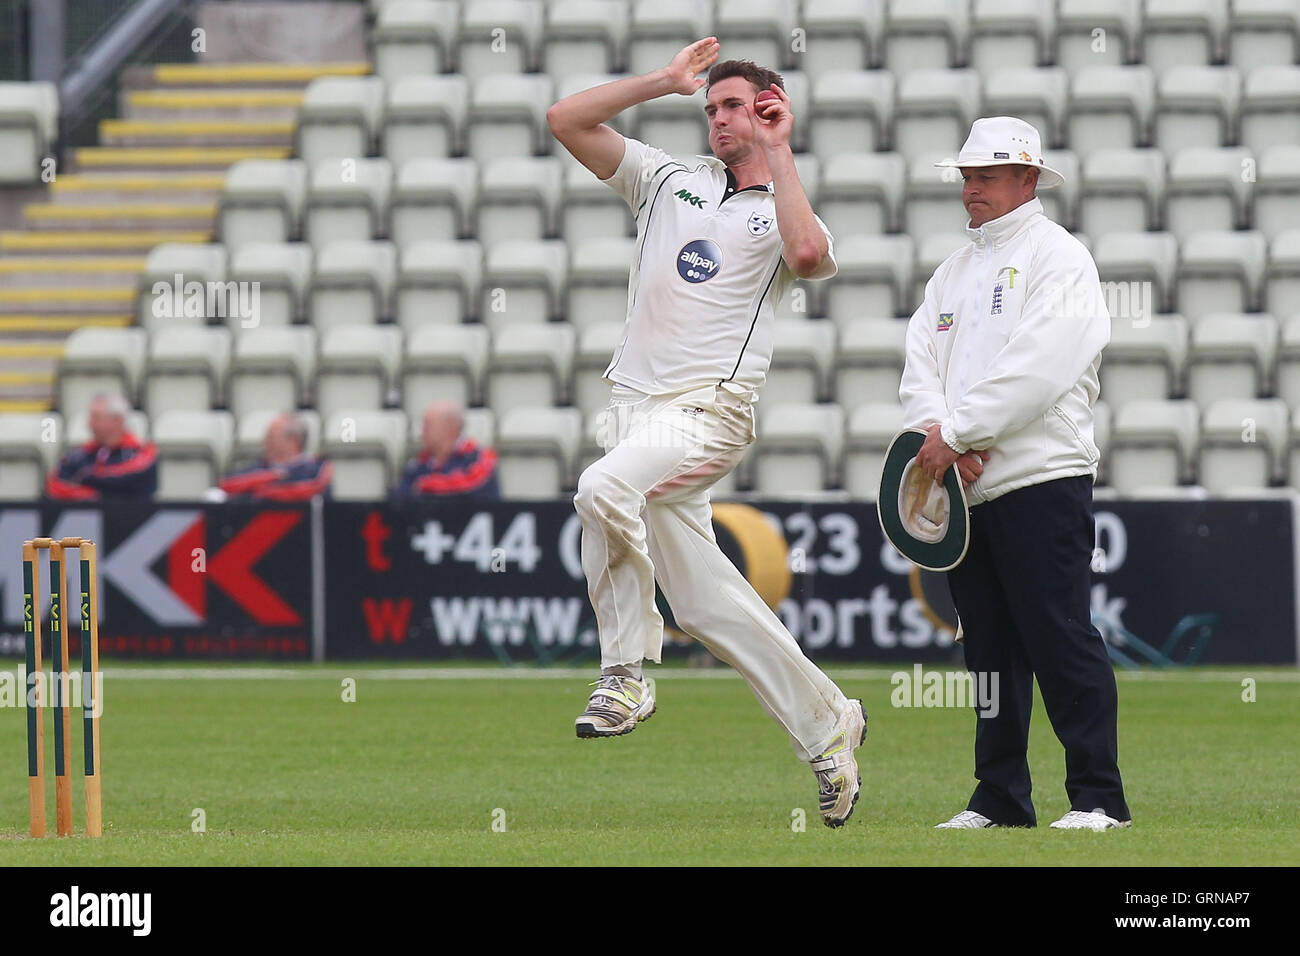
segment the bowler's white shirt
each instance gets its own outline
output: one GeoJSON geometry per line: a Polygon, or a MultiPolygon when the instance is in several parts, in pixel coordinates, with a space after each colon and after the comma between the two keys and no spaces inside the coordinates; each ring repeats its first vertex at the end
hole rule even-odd
{"type": "MultiPolygon", "coordinates": [[[[765,380],[772,356],[774,307],[797,277],[783,260],[773,184],[729,192],[726,164],[711,155],[682,160],[637,140],[625,137],[625,153],[616,172],[604,182],[626,200],[636,215],[638,241],[629,279],[627,325],[604,378],[649,394],[667,394],[705,385],[731,382],[744,389],[758,390],[765,380]]],[[[831,251],[816,278],[828,278],[836,273],[831,234],[819,218],[831,251]]]]}

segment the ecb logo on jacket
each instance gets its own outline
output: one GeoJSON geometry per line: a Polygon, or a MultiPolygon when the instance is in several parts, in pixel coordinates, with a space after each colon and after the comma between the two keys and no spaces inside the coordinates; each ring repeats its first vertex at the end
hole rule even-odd
{"type": "Polygon", "coordinates": [[[679,253],[677,261],[677,268],[680,276],[688,282],[699,283],[713,278],[719,271],[722,259],[720,247],[710,239],[697,239],[686,244],[679,253]]]}

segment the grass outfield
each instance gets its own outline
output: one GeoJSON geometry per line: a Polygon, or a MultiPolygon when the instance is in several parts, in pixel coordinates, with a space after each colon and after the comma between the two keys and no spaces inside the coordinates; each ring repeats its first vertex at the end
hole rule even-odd
{"type": "MultiPolygon", "coordinates": [[[[852,821],[841,831],[826,830],[817,819],[814,779],[741,681],[724,672],[659,669],[659,713],[631,735],[617,740],[578,741],[570,728],[585,701],[587,677],[453,669],[404,672],[367,666],[212,668],[124,666],[109,663],[102,728],[105,839],[27,840],[24,714],[9,695],[0,709],[0,862],[17,865],[573,864],[1044,865],[1294,865],[1300,862],[1300,671],[1259,668],[1120,673],[1120,756],[1135,827],[1105,834],[1053,831],[1045,825],[1068,809],[1063,788],[1063,754],[1038,703],[1030,749],[1040,826],[1035,830],[936,832],[931,826],[962,808],[971,788],[972,714],[967,710],[891,708],[889,670],[831,670],[847,693],[866,699],[871,731],[861,757],[864,791],[852,821]],[[1242,702],[1243,676],[1257,679],[1257,703],[1242,702]],[[342,701],[345,677],[356,678],[356,703],[342,701]],[[791,829],[796,807],[807,814],[806,833],[791,829]],[[206,814],[206,834],[192,833],[193,812],[206,814]],[[497,808],[504,811],[505,833],[491,828],[497,808]]],[[[77,827],[82,827],[80,774],[74,780],[77,827]]],[[[21,663],[0,661],[0,671],[21,676],[21,663]]],[[[74,764],[79,760],[80,726],[74,718],[74,764]]],[[[49,819],[53,831],[53,776],[48,777],[49,819]]]]}

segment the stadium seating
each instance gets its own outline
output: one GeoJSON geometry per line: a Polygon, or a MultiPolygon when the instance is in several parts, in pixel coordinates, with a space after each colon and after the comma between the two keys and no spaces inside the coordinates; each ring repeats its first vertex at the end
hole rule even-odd
{"type": "Polygon", "coordinates": [[[579,73],[611,73],[622,68],[629,32],[629,10],[625,3],[610,4],[594,0],[556,0],[549,7],[542,52],[541,70],[557,80],[579,73]]]}
{"type": "MultiPolygon", "coordinates": [[[[225,248],[219,244],[179,243],[162,243],[150,251],[139,281],[138,319],[140,326],[151,331],[182,326],[202,326],[209,317],[216,317],[216,311],[209,311],[209,305],[229,305],[229,298],[223,293],[220,297],[209,295],[210,284],[227,282],[227,258],[225,248]]],[[[234,322],[241,321],[238,308],[228,308],[225,318],[234,322]]]]}
{"type": "Polygon", "coordinates": [[[397,265],[396,249],[391,242],[344,239],[332,242],[316,253],[316,265],[308,293],[313,325],[322,331],[338,325],[365,322],[373,323],[392,314],[392,301],[395,289],[397,265]]]}
{"type": "Polygon", "coordinates": [[[568,268],[567,299],[562,312],[580,334],[591,327],[611,321],[621,321],[627,314],[629,275],[636,253],[635,240],[623,237],[586,239],[570,245],[571,257],[568,268]]]}
{"type": "Polygon", "coordinates": [[[403,250],[412,243],[429,239],[456,239],[473,235],[474,214],[478,201],[478,166],[473,160],[465,158],[410,159],[398,170],[392,202],[390,231],[393,239],[403,250]]]}
{"type": "Polygon", "coordinates": [[[575,343],[573,328],[566,324],[541,323],[525,324],[510,326],[509,333],[495,336],[488,364],[485,396],[488,404],[500,415],[514,409],[558,405],[567,401],[575,343]]]}
{"type": "MultiPolygon", "coordinates": [[[[248,467],[258,460],[264,452],[264,440],[269,426],[284,410],[272,408],[263,408],[248,413],[237,420],[234,444],[228,470],[233,471],[248,467]]],[[[313,410],[300,410],[295,413],[306,427],[307,435],[304,451],[311,455],[319,454],[321,441],[321,422],[318,413],[313,410]]]]}
{"type": "Polygon", "coordinates": [[[773,329],[773,356],[767,379],[762,391],[762,401],[768,405],[814,403],[822,400],[830,386],[832,362],[836,347],[836,329],[832,323],[824,320],[810,321],[803,319],[777,319],[773,329]]]}
{"type": "Polygon", "coordinates": [[[1189,147],[1174,154],[1169,165],[1164,227],[1181,241],[1197,230],[1216,230],[1229,231],[1246,227],[1252,183],[1248,182],[1245,174],[1254,167],[1254,159],[1246,150],[1234,147],[1224,148],[1189,147]]]}
{"type": "Polygon", "coordinates": [[[498,475],[504,496],[519,499],[553,498],[575,485],[576,476],[573,472],[581,438],[582,421],[580,411],[571,408],[518,407],[505,413],[499,420],[496,449],[498,457],[498,475]]]}
{"type": "Polygon", "coordinates": [[[56,85],[48,82],[14,83],[4,81],[0,86],[0,185],[40,182],[42,173],[41,166],[58,137],[59,99],[56,85]]]}
{"type": "Polygon", "coordinates": [[[306,202],[307,182],[306,164],[299,160],[278,160],[244,159],[234,163],[227,172],[217,211],[217,232],[223,243],[232,253],[247,242],[284,242],[299,237],[302,213],[306,202]]]}
{"type": "Polygon", "coordinates": [[[407,442],[408,425],[405,413],[399,410],[344,410],[326,417],[321,447],[322,452],[333,464],[332,497],[342,500],[381,500],[389,494],[403,466],[407,442]]]}
{"type": "Polygon", "coordinates": [[[1139,321],[1126,317],[1112,317],[1110,342],[1104,351],[1100,369],[1101,393],[1116,408],[1135,400],[1157,400],[1172,397],[1180,392],[1189,348],[1189,332],[1185,317],[1175,314],[1145,317],[1139,321]]]}
{"type": "Polygon", "coordinates": [[[312,167],[304,214],[303,235],[318,255],[330,243],[347,240],[365,241],[385,234],[393,183],[392,167],[387,159],[330,158],[320,161],[312,167]]]}
{"type": "Polygon", "coordinates": [[[227,411],[197,411],[167,410],[152,419],[152,439],[158,450],[158,488],[156,497],[161,500],[198,500],[209,489],[217,485],[223,475],[227,472],[234,440],[234,417],[227,411]]]}
{"type": "Polygon", "coordinates": [[[409,333],[418,326],[428,323],[455,324],[477,315],[482,271],[482,250],[479,242],[426,239],[413,242],[403,249],[395,288],[396,318],[400,326],[409,333]]]}
{"type": "Polygon", "coordinates": [[[237,336],[234,343],[231,372],[227,395],[230,410],[240,419],[260,409],[268,408],[291,410],[307,404],[315,381],[316,359],[316,331],[308,327],[269,327],[248,331],[237,336]]]}
{"type": "Polygon", "coordinates": [[[1187,401],[1133,400],[1120,407],[1115,413],[1110,436],[1109,481],[1121,494],[1149,486],[1175,486],[1187,479],[1197,451],[1199,435],[1199,417],[1195,404],[1187,401]]]}
{"type": "Polygon", "coordinates": [[[843,328],[835,361],[833,394],[836,401],[850,411],[862,405],[897,401],[905,362],[905,345],[908,323],[897,319],[859,318],[849,322],[843,328]]]}
{"type": "Polygon", "coordinates": [[[480,403],[490,341],[488,330],[480,325],[423,324],[408,331],[401,369],[402,406],[409,417],[416,420],[434,400],[453,400],[464,406],[476,405],[480,403]]]}
{"type": "Polygon", "coordinates": [[[227,323],[233,331],[248,327],[272,327],[292,324],[302,315],[312,269],[312,249],[307,243],[291,243],[249,242],[230,255],[229,280],[242,283],[257,283],[257,313],[251,320],[234,315],[227,316],[227,323]]]}
{"type": "Polygon", "coordinates": [[[225,328],[180,326],[156,330],[150,338],[143,394],[143,406],[153,419],[157,419],[161,413],[171,410],[204,411],[223,402],[223,392],[231,360],[231,332],[225,328]]]}
{"type": "Polygon", "coordinates": [[[77,330],[68,337],[63,355],[58,364],[56,386],[59,410],[66,420],[82,418],[91,399],[99,392],[119,393],[136,405],[145,364],[147,337],[145,330],[136,328],[116,329],[85,327],[77,330]]]}
{"type": "Polygon", "coordinates": [[[388,83],[386,105],[381,133],[384,154],[398,170],[412,160],[447,157],[462,150],[469,103],[469,84],[463,75],[408,75],[388,83]]]}
{"type": "Polygon", "coordinates": [[[1272,315],[1209,314],[1200,318],[1192,328],[1187,373],[1187,394],[1203,411],[1219,400],[1234,398],[1253,398],[1271,387],[1278,340],[1277,323],[1272,315]]]}
{"type": "Polygon", "coordinates": [[[1285,404],[1277,399],[1223,399],[1209,406],[1204,415],[1198,469],[1199,484],[1212,494],[1232,488],[1246,486],[1260,488],[1285,479],[1286,451],[1289,435],[1289,415],[1285,404]]]}
{"type": "Polygon", "coordinates": [[[476,210],[475,235],[486,247],[510,239],[543,239],[554,235],[562,188],[562,170],[559,160],[547,157],[503,156],[485,163],[482,168],[479,197],[476,210]]]}
{"type": "Polygon", "coordinates": [[[877,499],[887,448],[904,424],[902,409],[898,402],[847,404],[851,411],[848,419],[843,468],[843,486],[852,497],[872,501],[877,499]]]}
{"type": "Polygon", "coordinates": [[[0,416],[0,487],[4,488],[5,497],[12,500],[28,500],[37,498],[41,494],[47,473],[55,467],[63,446],[64,432],[61,415],[53,412],[35,413],[10,413],[0,416]]]}
{"type": "Polygon", "coordinates": [[[416,75],[441,73],[450,64],[458,27],[459,4],[450,0],[397,0],[385,4],[379,11],[371,35],[373,45],[375,72],[389,82],[416,75]]]}
{"type": "Polygon", "coordinates": [[[390,390],[396,385],[402,350],[402,331],[395,326],[341,325],[322,331],[315,388],[315,407],[327,421],[333,414],[347,410],[381,410],[387,402],[390,390]]]}

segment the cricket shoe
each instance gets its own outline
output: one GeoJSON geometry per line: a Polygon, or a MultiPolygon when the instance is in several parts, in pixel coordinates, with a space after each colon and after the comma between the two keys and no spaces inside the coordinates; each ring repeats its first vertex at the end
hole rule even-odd
{"type": "Polygon", "coordinates": [[[949,820],[935,826],[935,828],[965,829],[986,828],[995,828],[999,826],[990,819],[975,811],[963,810],[949,820]]]}
{"type": "Polygon", "coordinates": [[[861,780],[853,751],[865,742],[867,731],[867,716],[861,700],[851,700],[836,724],[834,735],[827,749],[810,763],[818,782],[820,814],[825,825],[834,828],[842,826],[850,817],[860,794],[861,780]]]}
{"type": "Polygon", "coordinates": [[[1090,811],[1071,810],[1060,819],[1050,824],[1050,828],[1061,829],[1083,829],[1095,831],[1101,831],[1120,828],[1127,828],[1131,826],[1131,820],[1120,821],[1107,815],[1101,807],[1090,811]]]}
{"type": "Polygon", "coordinates": [[[603,675],[595,684],[596,689],[590,696],[586,710],[574,721],[578,738],[602,738],[626,734],[635,729],[638,722],[649,719],[656,711],[654,679],[638,680],[629,676],[603,675]]]}

